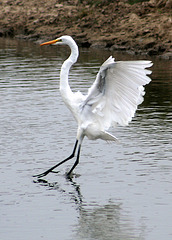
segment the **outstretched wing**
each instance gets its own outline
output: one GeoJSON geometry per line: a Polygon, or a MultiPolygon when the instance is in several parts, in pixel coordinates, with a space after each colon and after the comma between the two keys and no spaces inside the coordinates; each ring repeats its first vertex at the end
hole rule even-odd
{"type": "Polygon", "coordinates": [[[123,126],[128,124],[131,120],[134,115],[138,105],[142,103],[144,94],[144,85],[148,84],[152,80],[146,75],[151,73],[151,70],[144,69],[152,66],[151,61],[144,61],[140,60],[136,61],[121,61],[115,62],[113,57],[109,57],[103,64],[100,68],[95,81],[92,86],[89,90],[83,106],[89,106],[94,114],[96,119],[99,123],[103,129],[108,129],[110,126],[118,124],[123,126]]]}

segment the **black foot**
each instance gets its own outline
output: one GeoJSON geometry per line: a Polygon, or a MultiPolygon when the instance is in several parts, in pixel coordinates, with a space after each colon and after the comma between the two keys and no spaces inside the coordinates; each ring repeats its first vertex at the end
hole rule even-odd
{"type": "MultiPolygon", "coordinates": [[[[40,174],[32,176],[35,177],[40,178],[45,176],[49,173],[51,172],[55,173],[59,173],[55,171],[53,171],[53,170],[62,164],[71,159],[74,157],[78,142],[78,140],[76,140],[74,148],[72,153],[69,157],[57,164],[46,171],[40,174]]],[[[70,175],[72,171],[78,163],[79,158],[80,146],[79,147],[77,158],[77,160],[72,168],[69,172],[68,175],[70,175]]]]}
{"type": "Polygon", "coordinates": [[[71,179],[73,178],[73,174],[71,172],[67,172],[69,173],[66,173],[66,179],[72,180],[71,179]]]}
{"type": "Polygon", "coordinates": [[[45,176],[49,173],[51,172],[54,173],[58,173],[60,171],[54,171],[50,170],[52,171],[48,170],[40,174],[34,175],[32,176],[35,177],[40,178],[45,176]]]}

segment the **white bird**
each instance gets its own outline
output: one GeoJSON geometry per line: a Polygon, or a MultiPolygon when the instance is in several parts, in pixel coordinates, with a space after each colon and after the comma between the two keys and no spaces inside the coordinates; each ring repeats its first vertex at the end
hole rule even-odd
{"type": "Polygon", "coordinates": [[[76,140],[72,154],[69,157],[42,173],[34,176],[41,177],[45,176],[63,163],[74,157],[77,149],[77,155],[76,160],[70,171],[67,174],[68,177],[79,162],[80,151],[82,142],[85,136],[92,140],[99,139],[110,141],[117,141],[117,138],[108,132],[106,131],[112,126],[121,125],[123,126],[128,125],[134,115],[138,105],[143,102],[144,90],[144,85],[148,84],[151,80],[147,75],[152,73],[150,70],[144,69],[153,66],[151,61],[144,60],[132,61],[116,61],[111,56],[103,63],[98,72],[95,80],[93,84],[89,89],[87,95],[84,95],[79,92],[75,93],[71,91],[68,80],[69,71],[71,67],[77,60],[79,53],[77,43],[69,36],[64,36],[48,42],[42,43],[41,46],[50,44],[55,45],[64,44],[69,46],[71,50],[71,54],[67,60],[65,60],[61,68],[60,77],[60,90],[63,100],[74,116],[78,124],[76,140]]]}

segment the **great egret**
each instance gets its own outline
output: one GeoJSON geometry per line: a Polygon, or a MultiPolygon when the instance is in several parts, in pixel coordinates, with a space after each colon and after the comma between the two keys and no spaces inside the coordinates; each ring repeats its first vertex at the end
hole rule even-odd
{"type": "Polygon", "coordinates": [[[123,126],[128,125],[134,115],[138,105],[142,103],[144,93],[144,85],[148,84],[151,80],[146,74],[152,74],[150,70],[144,69],[152,66],[151,61],[140,60],[136,61],[116,61],[110,56],[102,65],[91,88],[89,88],[87,95],[83,95],[79,92],[73,93],[69,85],[68,80],[69,71],[71,67],[77,60],[79,54],[78,47],[72,37],[68,36],[63,36],[48,42],[42,43],[41,46],[50,44],[55,45],[60,44],[64,44],[69,46],[71,50],[71,54],[67,60],[65,60],[61,68],[60,77],[60,90],[63,100],[74,116],[78,124],[76,140],[72,154],[64,160],[42,173],[34,176],[41,177],[45,176],[63,163],[74,157],[77,149],[77,155],[76,160],[70,171],[66,174],[69,176],[72,172],[79,162],[80,151],[82,142],[85,136],[92,140],[101,139],[108,141],[117,141],[117,138],[111,134],[107,132],[110,126],[122,125],[123,126]]]}

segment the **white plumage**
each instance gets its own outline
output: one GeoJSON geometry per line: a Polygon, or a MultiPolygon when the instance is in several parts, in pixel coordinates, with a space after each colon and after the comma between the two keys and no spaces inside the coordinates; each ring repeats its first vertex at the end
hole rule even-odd
{"type": "Polygon", "coordinates": [[[64,101],[73,114],[78,123],[78,127],[76,141],[72,154],[67,158],[54,166],[43,173],[35,176],[41,177],[46,175],[61,164],[74,157],[78,144],[79,146],[76,161],[68,174],[68,177],[79,162],[80,149],[83,139],[86,135],[90,139],[101,139],[114,141],[118,139],[114,136],[106,131],[112,126],[120,125],[124,126],[128,124],[133,118],[138,105],[143,102],[144,90],[144,85],[148,84],[151,80],[147,75],[152,71],[145,69],[152,66],[152,62],[143,60],[133,61],[119,61],[115,62],[114,58],[110,57],[102,64],[93,84],[89,89],[87,95],[83,95],[79,92],[75,93],[72,92],[69,85],[68,80],[69,71],[71,67],[77,60],[79,54],[77,45],[73,39],[69,36],[63,36],[55,40],[41,44],[42,45],[55,44],[65,44],[69,46],[71,50],[71,54],[67,60],[62,65],[60,76],[60,91],[64,101]]]}

